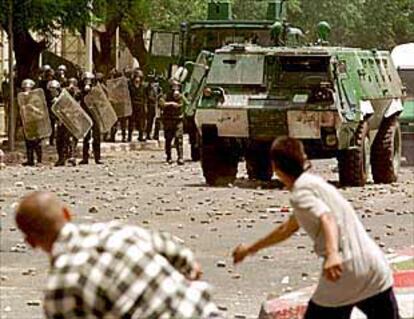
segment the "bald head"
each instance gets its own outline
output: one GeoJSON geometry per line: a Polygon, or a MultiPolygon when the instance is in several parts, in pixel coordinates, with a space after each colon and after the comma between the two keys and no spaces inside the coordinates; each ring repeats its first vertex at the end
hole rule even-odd
{"type": "Polygon", "coordinates": [[[69,212],[65,206],[54,194],[46,192],[34,192],[22,198],[16,211],[15,219],[18,227],[26,236],[26,238],[33,247],[39,246],[44,250],[48,251],[51,247],[56,239],[61,229],[69,219],[69,212]]]}

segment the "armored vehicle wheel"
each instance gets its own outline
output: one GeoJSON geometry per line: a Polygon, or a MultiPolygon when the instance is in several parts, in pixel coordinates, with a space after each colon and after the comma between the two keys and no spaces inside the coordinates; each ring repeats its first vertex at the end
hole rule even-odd
{"type": "MultiPolygon", "coordinates": [[[[201,148],[200,146],[201,142],[201,138],[195,125],[194,122],[189,122],[193,124],[188,124],[186,125],[191,125],[190,128],[189,136],[191,151],[191,160],[195,162],[200,160],[201,156],[201,148]]],[[[195,119],[191,120],[194,121],[194,120],[195,119]]]]}
{"type": "Polygon", "coordinates": [[[215,186],[226,186],[229,184],[233,183],[236,177],[238,168],[238,151],[232,141],[228,139],[217,138],[207,143],[202,143],[201,158],[201,163],[204,176],[208,185],[215,186]]]}
{"type": "Polygon", "coordinates": [[[388,119],[384,119],[376,136],[372,148],[371,157],[371,161],[373,177],[375,183],[392,183],[397,181],[401,160],[401,132],[399,123],[396,116],[394,116],[388,119]]]}
{"type": "Polygon", "coordinates": [[[355,147],[351,149],[341,151],[338,156],[339,178],[341,186],[364,186],[367,180],[367,178],[370,172],[370,144],[368,136],[368,122],[362,122],[359,126],[355,135],[355,147]]]}
{"type": "Polygon", "coordinates": [[[246,149],[246,157],[245,155],[246,163],[246,167],[248,176],[250,180],[270,181],[273,175],[269,153],[270,148],[268,144],[259,144],[253,142],[248,145],[246,149]]]}
{"type": "Polygon", "coordinates": [[[197,145],[191,145],[191,157],[192,161],[196,162],[200,160],[201,155],[200,152],[201,154],[200,147],[197,145]]]}

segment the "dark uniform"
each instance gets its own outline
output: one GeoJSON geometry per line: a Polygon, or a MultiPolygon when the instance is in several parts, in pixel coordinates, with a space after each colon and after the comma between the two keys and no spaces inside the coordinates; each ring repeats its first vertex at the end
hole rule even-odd
{"type": "Polygon", "coordinates": [[[155,120],[154,134],[153,137],[154,139],[158,140],[159,136],[160,125],[159,116],[157,113],[159,106],[159,99],[162,93],[162,90],[158,82],[155,78],[152,78],[146,88],[147,112],[146,135],[147,139],[151,139],[152,131],[154,124],[154,118],[155,120]]]}
{"type": "Polygon", "coordinates": [[[139,135],[138,140],[141,141],[145,141],[144,136],[146,120],[146,108],[145,89],[141,77],[136,76],[135,78],[132,78],[129,84],[129,88],[132,105],[133,110],[133,114],[129,117],[128,130],[128,142],[132,141],[132,135],[135,127],[138,131],[139,135]]]}
{"type": "Polygon", "coordinates": [[[41,139],[31,140],[29,140],[25,139],[26,148],[27,160],[27,161],[23,163],[23,166],[34,166],[35,164],[35,159],[34,154],[36,154],[37,159],[37,163],[42,163],[42,150],[41,139]]]}
{"type": "Polygon", "coordinates": [[[89,154],[90,142],[91,138],[93,139],[92,143],[92,147],[94,158],[96,164],[102,164],[101,159],[101,151],[100,147],[101,141],[101,134],[99,125],[95,117],[89,109],[85,103],[85,97],[89,92],[93,85],[94,75],[88,72],[85,73],[88,73],[83,76],[83,82],[81,94],[81,106],[85,111],[91,118],[93,123],[92,128],[86,135],[84,138],[83,143],[82,161],[78,164],[84,165],[89,163],[89,154]]]}
{"type": "Polygon", "coordinates": [[[161,100],[160,106],[162,107],[162,118],[164,130],[165,142],[165,150],[168,164],[172,162],[171,152],[173,139],[177,152],[177,162],[180,166],[184,164],[183,157],[183,133],[184,129],[183,120],[183,116],[184,98],[179,91],[179,84],[173,84],[171,92],[168,93],[165,100],[161,100]]]}
{"type": "MultiPolygon", "coordinates": [[[[67,158],[70,140],[70,133],[65,126],[65,125],[58,120],[56,120],[56,148],[58,156],[58,159],[54,166],[64,166],[67,158]]],[[[47,86],[49,99],[48,102],[48,107],[51,111],[51,107],[58,97],[61,91],[61,86],[58,80],[51,80],[47,86]]]]}

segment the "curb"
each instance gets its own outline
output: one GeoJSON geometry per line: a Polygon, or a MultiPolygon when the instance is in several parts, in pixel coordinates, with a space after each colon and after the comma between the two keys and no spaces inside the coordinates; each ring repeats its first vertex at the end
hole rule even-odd
{"type": "MultiPolygon", "coordinates": [[[[111,143],[105,142],[101,144],[101,151],[103,154],[113,152],[127,152],[143,150],[144,151],[156,151],[163,150],[164,146],[164,141],[162,140],[158,141],[152,140],[151,141],[141,142],[115,143],[111,143]]],[[[82,152],[82,147],[78,145],[78,152],[82,152]]]]}
{"type": "MultiPolygon", "coordinates": [[[[302,319],[306,311],[307,304],[316,286],[312,286],[294,292],[283,295],[278,298],[265,301],[262,305],[259,314],[259,319],[302,319]]],[[[414,270],[406,270],[402,271],[398,271],[393,273],[394,281],[394,288],[397,300],[399,305],[401,318],[414,318],[414,270]]],[[[402,255],[398,255],[388,256],[391,263],[396,264],[392,261],[400,262],[401,260],[405,261],[411,259],[412,261],[414,254],[414,248],[411,247],[401,251],[402,255]]],[[[352,319],[359,319],[366,318],[361,312],[356,309],[352,314],[352,319]]]]}

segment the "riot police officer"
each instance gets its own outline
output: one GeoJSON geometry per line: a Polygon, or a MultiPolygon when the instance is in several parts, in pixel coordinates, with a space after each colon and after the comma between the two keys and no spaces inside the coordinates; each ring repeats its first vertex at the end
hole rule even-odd
{"type": "Polygon", "coordinates": [[[66,76],[67,68],[66,66],[62,64],[63,65],[59,65],[56,72],[56,80],[58,80],[60,84],[61,88],[63,88],[67,87],[68,83],[68,80],[66,76]]]}
{"type": "MultiPolygon", "coordinates": [[[[64,166],[67,157],[69,145],[69,138],[70,134],[66,127],[60,121],[56,119],[57,126],[56,131],[56,148],[58,156],[58,159],[54,166],[64,166]]],[[[47,87],[51,99],[50,103],[53,105],[59,96],[61,92],[61,83],[57,80],[53,80],[48,83],[47,87]]],[[[50,105],[49,109],[52,107],[50,105]]]]}
{"type": "Polygon", "coordinates": [[[53,103],[52,102],[52,98],[49,91],[47,87],[49,82],[53,80],[54,80],[55,73],[53,69],[48,65],[44,65],[42,68],[43,73],[42,74],[39,83],[39,87],[42,88],[45,94],[47,104],[49,112],[50,120],[52,129],[52,133],[49,139],[49,145],[54,145],[55,133],[55,125],[56,119],[50,109],[53,103]]]}
{"type": "Polygon", "coordinates": [[[177,152],[177,165],[184,165],[183,154],[183,133],[184,129],[183,118],[184,98],[180,91],[181,87],[180,83],[174,80],[171,80],[171,89],[168,93],[165,99],[160,99],[160,106],[162,109],[162,118],[164,130],[165,142],[165,149],[167,161],[170,165],[172,162],[171,152],[173,139],[177,152]]]}
{"type": "MultiPolygon", "coordinates": [[[[42,150],[41,139],[28,140],[25,135],[26,152],[27,156],[27,160],[23,164],[23,166],[34,166],[35,164],[35,153],[37,158],[37,163],[42,163],[42,150]]],[[[31,79],[26,79],[22,81],[21,87],[23,92],[28,92],[32,90],[35,86],[35,82],[31,79]]]]}
{"type": "Polygon", "coordinates": [[[93,114],[89,109],[85,103],[85,97],[90,91],[95,83],[95,77],[93,73],[89,72],[85,72],[82,77],[82,81],[81,96],[82,94],[81,104],[82,108],[86,111],[91,118],[93,122],[92,128],[86,135],[83,141],[83,145],[82,160],[79,164],[83,165],[88,164],[89,160],[89,154],[90,142],[91,138],[93,139],[92,143],[92,147],[94,158],[96,164],[102,164],[101,159],[101,151],[100,147],[101,141],[101,134],[99,125],[96,118],[93,114]]]}
{"type": "MultiPolygon", "coordinates": [[[[126,131],[127,127],[128,119],[127,117],[123,117],[118,119],[118,120],[113,126],[110,131],[110,135],[109,140],[111,142],[115,142],[118,129],[118,126],[122,127],[121,128],[122,138],[122,142],[126,142],[126,131]]],[[[108,78],[111,79],[115,79],[122,76],[123,74],[116,69],[115,68],[110,71],[108,78]]]]}
{"type": "Polygon", "coordinates": [[[145,141],[144,136],[146,117],[145,94],[145,90],[143,82],[143,73],[139,70],[141,72],[134,71],[131,79],[129,85],[129,89],[132,103],[133,113],[129,119],[128,128],[128,141],[131,142],[134,128],[138,128],[138,135],[139,133],[138,141],[145,141]]]}
{"type": "MultiPolygon", "coordinates": [[[[73,77],[68,79],[68,85],[66,89],[77,102],[81,103],[82,95],[81,97],[81,92],[78,85],[78,80],[73,77]]],[[[68,161],[72,166],[76,166],[76,153],[78,141],[78,139],[72,135],[69,136],[68,155],[68,161]]]]}
{"type": "Polygon", "coordinates": [[[41,67],[41,73],[39,78],[39,82],[38,84],[40,88],[41,88],[46,92],[48,82],[54,79],[54,71],[50,65],[46,64],[41,67]]]}

